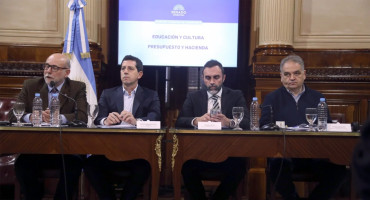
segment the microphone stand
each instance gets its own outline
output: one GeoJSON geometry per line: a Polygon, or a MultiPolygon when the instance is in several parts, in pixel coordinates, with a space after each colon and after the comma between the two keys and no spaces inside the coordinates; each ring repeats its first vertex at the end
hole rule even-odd
{"type": "Polygon", "coordinates": [[[75,105],[74,110],[75,118],[69,125],[73,127],[87,127],[87,124],[84,122],[80,120],[78,120],[78,108],[77,103],[74,99],[70,97],[65,94],[61,93],[58,93],[70,100],[74,102],[74,107],[75,105]]]}
{"type": "MultiPolygon", "coordinates": [[[[59,93],[59,94],[74,102],[75,107],[74,108],[75,119],[71,122],[70,123],[69,125],[73,127],[87,127],[87,124],[84,122],[80,120],[78,120],[78,109],[77,102],[72,98],[67,95],[60,92],[59,93]]],[[[50,82],[50,87],[55,88],[55,82],[53,81],[50,82]]]]}
{"type": "Polygon", "coordinates": [[[280,130],[280,127],[274,123],[273,122],[273,110],[271,105],[267,105],[263,107],[269,107],[270,109],[270,123],[268,124],[263,125],[260,129],[263,130],[280,130]]]}

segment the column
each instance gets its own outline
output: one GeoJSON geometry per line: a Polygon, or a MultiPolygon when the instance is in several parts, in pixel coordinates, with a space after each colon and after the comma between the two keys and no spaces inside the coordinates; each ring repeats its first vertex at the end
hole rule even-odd
{"type": "Polygon", "coordinates": [[[259,46],[270,45],[286,45],[293,46],[293,35],[294,13],[294,0],[260,0],[259,11],[259,46]]]}

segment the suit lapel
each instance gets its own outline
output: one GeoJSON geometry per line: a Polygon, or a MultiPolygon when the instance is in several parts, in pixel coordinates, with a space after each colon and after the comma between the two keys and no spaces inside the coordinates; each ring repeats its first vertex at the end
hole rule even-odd
{"type": "Polygon", "coordinates": [[[223,87],[222,89],[221,104],[221,111],[225,116],[226,114],[227,110],[227,106],[226,103],[227,101],[228,103],[227,98],[229,98],[229,90],[226,89],[228,88],[223,87]]]}
{"type": "Polygon", "coordinates": [[[119,87],[117,87],[116,92],[114,94],[115,97],[113,98],[116,99],[116,110],[120,113],[122,110],[123,112],[124,105],[123,90],[123,86],[119,87]]]}
{"type": "MultiPolygon", "coordinates": [[[[64,94],[65,94],[70,97],[72,98],[71,95],[70,91],[70,87],[69,78],[66,78],[64,83],[61,89],[60,93],[64,94]]],[[[60,103],[60,110],[62,110],[62,109],[65,105],[68,99],[62,95],[60,94],[58,96],[60,103]]]]}
{"type": "Polygon", "coordinates": [[[49,104],[48,100],[49,102],[48,97],[49,99],[48,95],[49,93],[48,88],[46,83],[45,82],[40,90],[40,94],[41,98],[43,101],[42,106],[44,111],[45,109],[46,111],[46,107],[47,109],[49,104]]]}
{"type": "Polygon", "coordinates": [[[207,90],[203,89],[205,90],[202,90],[201,95],[200,102],[201,108],[201,110],[202,116],[203,114],[208,112],[208,99],[207,90]]]}
{"type": "Polygon", "coordinates": [[[135,94],[135,98],[133,104],[132,112],[133,116],[136,116],[136,113],[139,107],[141,102],[142,102],[143,96],[143,90],[139,85],[135,94]]]}

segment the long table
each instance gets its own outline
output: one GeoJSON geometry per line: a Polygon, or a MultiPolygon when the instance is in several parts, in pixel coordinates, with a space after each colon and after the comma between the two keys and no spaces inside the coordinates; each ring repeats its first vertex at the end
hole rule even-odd
{"type": "Polygon", "coordinates": [[[210,162],[219,162],[223,161],[228,157],[281,157],[304,158],[326,158],[337,164],[350,165],[354,147],[359,140],[359,133],[321,132],[302,132],[272,131],[255,131],[209,130],[181,129],[170,129],[168,133],[173,134],[172,166],[173,174],[174,195],[176,200],[180,200],[181,194],[181,170],[183,163],[190,159],[197,159],[210,162]]]}
{"type": "Polygon", "coordinates": [[[104,155],[111,160],[120,161],[135,159],[146,159],[151,165],[151,176],[152,180],[151,189],[151,199],[154,200],[158,199],[159,179],[161,168],[162,159],[161,154],[161,143],[163,135],[166,131],[165,129],[157,130],[125,129],[112,129],[90,128],[50,128],[18,127],[0,127],[0,154],[20,153],[39,154],[97,154],[104,155]]]}

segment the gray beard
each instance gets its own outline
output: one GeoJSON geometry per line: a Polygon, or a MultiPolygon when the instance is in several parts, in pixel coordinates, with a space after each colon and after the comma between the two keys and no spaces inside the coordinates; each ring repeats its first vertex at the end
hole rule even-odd
{"type": "Polygon", "coordinates": [[[215,95],[216,94],[221,90],[222,86],[221,84],[221,86],[213,90],[212,90],[207,87],[207,90],[210,94],[215,95]]]}

